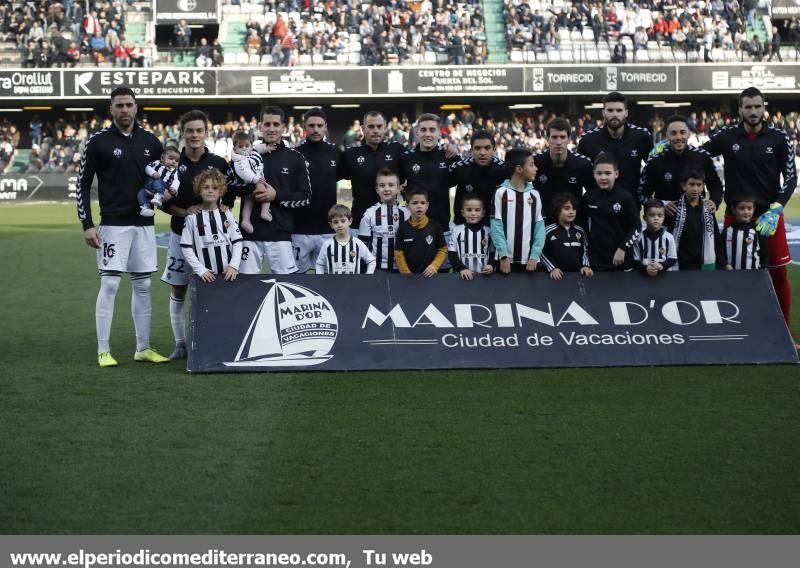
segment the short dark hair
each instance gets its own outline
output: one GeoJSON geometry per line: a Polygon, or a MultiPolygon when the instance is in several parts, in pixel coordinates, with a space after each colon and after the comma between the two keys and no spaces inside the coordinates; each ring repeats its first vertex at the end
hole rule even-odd
{"type": "Polygon", "coordinates": [[[627,100],[625,96],[621,93],[617,91],[612,91],[604,96],[603,101],[603,106],[610,102],[622,102],[627,108],[627,100]]]}
{"type": "Polygon", "coordinates": [[[734,209],[741,203],[752,203],[754,206],[758,200],[754,194],[748,192],[744,192],[735,196],[733,200],[733,205],[734,209]]]}
{"type": "Polygon", "coordinates": [[[619,170],[619,165],[617,160],[615,156],[609,152],[600,152],[595,159],[593,165],[593,169],[602,164],[608,164],[613,166],[617,170],[619,170]]]}
{"type": "Polygon", "coordinates": [[[205,112],[195,109],[187,112],[182,115],[179,119],[179,127],[182,134],[186,123],[199,120],[203,122],[205,128],[207,131],[209,119],[205,112]]]}
{"type": "Polygon", "coordinates": [[[385,123],[387,122],[386,118],[383,113],[377,110],[370,110],[365,113],[363,117],[362,124],[365,124],[368,118],[375,117],[380,117],[384,122],[385,123]]]}
{"type": "Polygon", "coordinates": [[[462,200],[462,209],[465,203],[469,201],[479,201],[485,210],[486,206],[482,198],[478,194],[474,193],[467,193],[462,200]]]}
{"type": "Polygon", "coordinates": [[[282,108],[275,105],[266,105],[261,108],[259,115],[259,122],[263,120],[264,115],[276,115],[280,117],[281,123],[285,123],[285,114],[282,108]]]}
{"type": "Polygon", "coordinates": [[[483,139],[489,140],[494,148],[496,145],[495,141],[492,135],[489,131],[483,129],[477,131],[472,134],[470,144],[472,146],[476,140],[483,139]]]}
{"type": "Polygon", "coordinates": [[[571,130],[571,123],[565,118],[559,117],[555,118],[548,123],[546,127],[546,134],[548,138],[552,130],[565,131],[569,134],[571,130]]]}
{"type": "Polygon", "coordinates": [[[756,87],[752,86],[745,89],[740,93],[739,98],[739,105],[741,106],[744,98],[761,97],[764,101],[764,94],[756,87]]]}
{"type": "Polygon", "coordinates": [[[113,101],[115,97],[120,96],[130,96],[135,100],[136,99],[134,91],[129,87],[125,86],[121,86],[116,88],[111,92],[110,96],[110,100],[113,101]]]}
{"type": "Polygon", "coordinates": [[[667,118],[664,125],[664,133],[672,123],[677,122],[682,122],[686,123],[688,128],[688,121],[686,117],[678,114],[674,114],[667,118]]]}
{"type": "Polygon", "coordinates": [[[571,203],[576,211],[580,208],[580,199],[573,194],[568,192],[560,192],[553,197],[551,204],[551,210],[553,218],[557,221],[561,210],[566,203],[571,203]]]}
{"type": "Polygon", "coordinates": [[[648,199],[644,204],[644,212],[645,214],[651,209],[655,208],[660,209],[664,209],[665,205],[663,201],[659,199],[648,199]]]}
{"type": "Polygon", "coordinates": [[[303,122],[306,122],[309,118],[316,117],[321,118],[327,125],[327,116],[323,109],[319,107],[314,108],[310,109],[303,115],[303,122]]]}
{"type": "Polygon", "coordinates": [[[169,152],[173,152],[179,154],[180,156],[180,152],[179,147],[173,144],[168,144],[163,147],[162,155],[163,155],[169,152]]]}
{"type": "Polygon", "coordinates": [[[420,195],[424,196],[425,200],[429,202],[429,196],[428,192],[424,189],[417,187],[406,190],[406,201],[409,202],[414,195],[420,195]]]}
{"type": "Polygon", "coordinates": [[[350,208],[344,205],[337,203],[330,208],[328,212],[327,217],[329,224],[335,217],[344,217],[348,219],[352,219],[352,214],[350,208]]]}
{"type": "Polygon", "coordinates": [[[706,179],[705,173],[701,170],[696,168],[689,168],[685,170],[681,179],[681,183],[684,183],[690,179],[699,179],[703,181],[706,179]]]}
{"type": "Polygon", "coordinates": [[[526,148],[515,148],[506,152],[505,161],[510,176],[514,174],[517,167],[523,167],[526,162],[532,155],[531,149],[526,148]]]}

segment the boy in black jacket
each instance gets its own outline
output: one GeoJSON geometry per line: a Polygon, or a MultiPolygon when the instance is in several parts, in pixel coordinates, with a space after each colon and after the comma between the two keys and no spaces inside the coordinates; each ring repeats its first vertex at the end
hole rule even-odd
{"type": "Polygon", "coordinates": [[[575,223],[580,200],[571,193],[564,192],[554,196],[551,217],[558,221],[546,227],[545,242],[541,260],[542,264],[553,280],[562,280],[564,272],[580,272],[583,276],[590,277],[594,274],[590,266],[588,240],[586,233],[583,228],[575,223]]]}
{"type": "Polygon", "coordinates": [[[442,228],[437,221],[428,218],[426,214],[429,204],[427,192],[419,189],[412,189],[407,194],[407,207],[411,215],[409,219],[400,224],[397,234],[397,242],[395,250],[395,258],[400,274],[421,274],[427,278],[434,276],[441,267],[447,257],[447,246],[442,228]]]}
{"type": "Polygon", "coordinates": [[[588,220],[588,227],[590,242],[589,257],[591,266],[598,271],[632,270],[632,258],[631,249],[641,229],[638,207],[631,193],[616,187],[616,181],[619,176],[619,170],[615,156],[602,151],[594,161],[593,174],[597,188],[591,189],[584,195],[585,215],[588,220]]]}

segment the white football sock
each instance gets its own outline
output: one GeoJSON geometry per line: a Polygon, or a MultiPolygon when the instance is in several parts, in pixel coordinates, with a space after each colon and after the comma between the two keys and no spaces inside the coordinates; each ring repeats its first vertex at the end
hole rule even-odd
{"type": "Polygon", "coordinates": [[[95,316],[96,322],[96,329],[98,345],[98,353],[110,352],[110,336],[113,317],[115,297],[118,290],[121,278],[119,274],[102,274],[100,281],[100,288],[97,295],[95,316]]]}
{"type": "Polygon", "coordinates": [[[150,347],[151,310],[151,278],[150,274],[133,274],[131,279],[132,291],[131,310],[135,326],[137,347],[136,350],[141,351],[150,347]]]}
{"type": "Polygon", "coordinates": [[[170,320],[176,344],[183,343],[185,342],[185,299],[177,299],[171,294],[169,304],[170,320]]]}

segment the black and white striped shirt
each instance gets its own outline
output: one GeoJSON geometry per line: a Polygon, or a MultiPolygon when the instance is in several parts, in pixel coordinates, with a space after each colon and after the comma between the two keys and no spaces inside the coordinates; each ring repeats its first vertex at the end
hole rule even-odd
{"type": "Polygon", "coordinates": [[[396,246],[396,236],[399,225],[404,221],[408,219],[410,215],[406,207],[395,204],[387,204],[379,202],[368,208],[362,216],[359,228],[359,237],[368,244],[377,261],[377,268],[383,270],[397,270],[394,258],[394,253],[396,246]]]}
{"type": "Polygon", "coordinates": [[[646,269],[647,266],[656,262],[660,263],[664,266],[664,270],[668,270],[673,271],[678,270],[677,259],[677,247],[673,235],[663,227],[659,231],[652,233],[648,230],[642,231],[639,235],[633,246],[633,258],[634,262],[638,267],[646,269]]]}
{"type": "Polygon", "coordinates": [[[362,260],[366,265],[365,274],[373,274],[376,266],[376,258],[362,241],[352,238],[345,244],[339,243],[335,237],[326,241],[322,247],[316,261],[316,274],[362,274],[362,260]]]}
{"type": "Polygon", "coordinates": [[[201,275],[208,271],[218,274],[222,274],[229,265],[238,271],[241,258],[243,242],[238,226],[233,215],[230,211],[223,212],[217,209],[212,211],[204,210],[196,214],[186,216],[181,239],[181,245],[185,258],[197,275],[201,275]]]}
{"type": "Polygon", "coordinates": [[[543,223],[541,198],[538,192],[529,185],[524,192],[516,191],[507,180],[495,191],[492,218],[502,222],[504,243],[500,243],[498,238],[494,238],[496,248],[499,255],[508,256],[511,262],[525,264],[530,258],[535,228],[538,222],[543,223]]]}
{"type": "MultiPolygon", "coordinates": [[[[481,223],[474,225],[456,225],[451,232],[448,250],[456,255],[463,267],[459,270],[468,269],[474,272],[482,272],[490,262],[490,229],[481,223]]],[[[457,265],[451,261],[452,267],[459,269],[457,265]]]]}
{"type": "Polygon", "coordinates": [[[246,184],[253,184],[264,175],[264,160],[258,151],[254,151],[249,154],[233,154],[230,165],[233,172],[240,180],[246,184]]]}
{"type": "Polygon", "coordinates": [[[737,223],[723,228],[722,238],[724,253],[724,265],[730,265],[736,270],[756,270],[768,267],[767,239],[760,236],[752,225],[743,223],[737,223]]]}
{"type": "Polygon", "coordinates": [[[166,188],[170,190],[173,195],[177,194],[180,185],[177,168],[168,168],[159,161],[161,160],[155,160],[146,166],[145,173],[152,178],[160,178],[163,182],[166,188]]]}

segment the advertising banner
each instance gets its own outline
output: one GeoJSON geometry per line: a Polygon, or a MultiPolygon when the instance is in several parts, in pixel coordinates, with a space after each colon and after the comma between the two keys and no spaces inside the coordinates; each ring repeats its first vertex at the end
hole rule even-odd
{"type": "Polygon", "coordinates": [[[359,95],[364,96],[369,94],[369,70],[364,68],[334,69],[265,68],[254,70],[218,70],[218,94],[222,96],[261,96],[265,97],[272,96],[284,97],[334,95],[359,95]]]}
{"type": "Polygon", "coordinates": [[[61,95],[61,73],[56,70],[19,70],[13,71],[1,70],[0,75],[0,99],[19,98],[57,97],[61,95]]]}
{"type": "Polygon", "coordinates": [[[799,88],[800,65],[786,64],[754,64],[750,65],[714,66],[700,66],[692,65],[679,67],[679,88],[681,92],[692,91],[722,91],[739,92],[744,89],[753,86],[766,91],[794,91],[799,88]]]}
{"type": "Polygon", "coordinates": [[[600,90],[604,76],[602,68],[595,66],[533,66],[525,68],[525,86],[527,92],[538,93],[581,92],[592,93],[600,90]]]}
{"type": "Polygon", "coordinates": [[[0,201],[20,201],[24,200],[43,201],[59,201],[72,200],[76,199],[77,178],[76,174],[58,173],[33,173],[29,174],[0,174],[0,201]]]}
{"type": "Polygon", "coordinates": [[[81,71],[64,71],[64,97],[107,98],[114,89],[120,86],[129,86],[139,96],[175,98],[184,98],[216,95],[216,70],[202,69],[137,69],[101,71],[97,70],[81,71]]]}
{"type": "Polygon", "coordinates": [[[208,285],[193,277],[189,372],[237,372],[303,370],[369,370],[486,368],[582,367],[774,363],[797,363],[797,355],[766,271],[670,272],[654,279],[637,274],[600,274],[588,279],[571,273],[561,282],[552,281],[542,274],[483,277],[466,283],[456,275],[439,275],[432,279],[394,274],[347,276],[290,275],[244,275],[231,284],[220,279],[208,285]]]}
{"type": "Polygon", "coordinates": [[[677,75],[675,66],[646,66],[637,65],[633,66],[605,66],[605,78],[600,90],[611,91],[634,92],[674,92],[677,87],[677,75]]]}
{"type": "Polygon", "coordinates": [[[794,16],[800,16],[800,0],[772,0],[772,17],[775,18],[789,19],[794,16]]]}
{"type": "Polygon", "coordinates": [[[155,16],[157,24],[173,24],[177,23],[181,20],[186,20],[188,24],[197,23],[216,23],[218,20],[218,0],[155,0],[155,16]]]}
{"type": "Polygon", "coordinates": [[[517,94],[522,93],[524,86],[524,73],[522,67],[504,66],[441,66],[435,67],[372,68],[372,93],[376,95],[423,95],[460,94],[479,95],[485,93],[502,94],[500,93],[517,94]]]}

